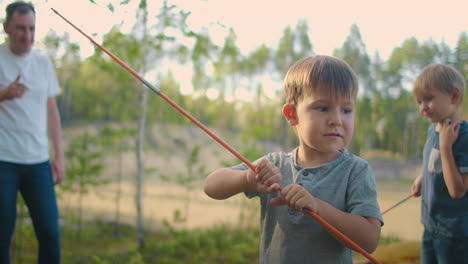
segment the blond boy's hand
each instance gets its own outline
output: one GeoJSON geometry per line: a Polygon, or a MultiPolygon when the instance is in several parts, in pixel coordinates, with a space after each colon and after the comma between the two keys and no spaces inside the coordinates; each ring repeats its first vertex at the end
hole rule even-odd
{"type": "Polygon", "coordinates": [[[411,187],[411,190],[413,194],[417,197],[419,197],[421,194],[421,189],[422,175],[419,175],[414,181],[411,187]]]}
{"type": "Polygon", "coordinates": [[[447,119],[442,122],[440,126],[439,133],[440,147],[441,151],[444,149],[451,150],[452,147],[458,136],[461,122],[462,121],[458,121],[447,119]]]}
{"type": "Polygon", "coordinates": [[[270,193],[276,191],[280,187],[279,183],[281,183],[282,175],[278,167],[276,166],[266,158],[263,158],[255,163],[256,168],[255,172],[250,169],[248,170],[246,175],[248,184],[254,187],[254,191],[264,193],[270,193]]]}
{"type": "Polygon", "coordinates": [[[274,205],[287,205],[292,208],[298,211],[303,212],[304,208],[318,213],[319,209],[319,204],[316,198],[305,189],[302,185],[296,184],[291,184],[283,189],[281,192],[281,197],[273,198],[270,202],[274,205]]]}

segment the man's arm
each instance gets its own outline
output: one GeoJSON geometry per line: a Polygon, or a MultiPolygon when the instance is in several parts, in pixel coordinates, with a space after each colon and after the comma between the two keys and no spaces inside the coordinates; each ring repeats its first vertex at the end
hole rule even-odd
{"type": "Polygon", "coordinates": [[[54,180],[56,184],[60,184],[62,182],[64,175],[64,154],[62,140],[62,136],[60,116],[56,103],[55,97],[48,97],[48,131],[49,137],[51,141],[54,154],[53,159],[51,163],[54,180]]]}

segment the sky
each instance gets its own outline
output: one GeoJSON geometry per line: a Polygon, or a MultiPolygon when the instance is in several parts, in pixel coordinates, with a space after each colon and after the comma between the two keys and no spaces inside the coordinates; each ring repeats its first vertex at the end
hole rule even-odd
{"type": "MultiPolygon", "coordinates": [[[[357,24],[369,54],[373,56],[377,50],[383,59],[387,59],[393,48],[402,44],[405,39],[414,37],[422,41],[431,38],[438,42],[445,41],[453,49],[461,32],[468,32],[468,0],[394,0],[390,1],[368,0],[339,1],[335,0],[187,0],[170,0],[169,2],[192,12],[187,23],[196,31],[209,26],[213,39],[221,45],[227,29],[232,27],[238,35],[237,43],[243,52],[248,52],[264,43],[268,45],[275,45],[288,25],[294,27],[300,19],[304,19],[309,23],[311,40],[315,53],[331,55],[334,48],[339,48],[345,40],[352,24],[357,24]],[[216,25],[217,21],[227,28],[216,25]]],[[[114,25],[122,22],[129,29],[135,16],[131,11],[131,6],[118,6],[119,0],[93,0],[98,4],[91,4],[89,0],[33,0],[37,10],[37,38],[41,39],[51,29],[60,32],[68,31],[72,37],[72,41],[83,43],[87,41],[51,11],[51,6],[89,34],[96,33],[96,41],[114,25]],[[115,10],[112,14],[105,6],[110,2],[114,2],[115,10]]],[[[161,6],[162,0],[150,0],[149,5],[150,10],[157,10],[161,6]]],[[[5,18],[5,6],[12,1],[0,0],[0,17],[5,18]]],[[[2,32],[0,38],[3,39],[6,35],[2,32]]],[[[139,0],[132,0],[134,6],[139,0]]]]}
{"type": "MultiPolygon", "coordinates": [[[[244,55],[263,44],[274,47],[282,35],[284,29],[288,26],[295,27],[299,20],[306,20],[309,26],[311,40],[315,54],[332,55],[335,48],[341,47],[349,33],[352,24],[357,24],[369,55],[374,56],[377,51],[384,60],[389,57],[393,49],[399,46],[408,38],[414,37],[421,41],[432,39],[438,43],[443,41],[454,49],[461,32],[468,32],[468,0],[384,0],[356,0],[350,1],[322,0],[169,0],[169,4],[174,4],[186,11],[192,11],[187,23],[195,32],[208,28],[213,41],[221,46],[229,28],[233,28],[237,35],[237,43],[244,55]]],[[[72,42],[79,42],[83,57],[90,56],[95,48],[89,41],[50,10],[50,7],[55,9],[98,42],[102,41],[102,37],[113,25],[121,24],[121,31],[129,31],[134,22],[134,9],[140,0],[131,0],[130,5],[122,6],[117,5],[123,0],[94,0],[97,4],[93,4],[88,0],[32,0],[36,7],[37,17],[37,28],[36,39],[41,40],[50,29],[60,34],[68,31],[72,42]],[[115,11],[111,13],[106,6],[110,2],[114,3],[115,11]]],[[[162,0],[149,0],[149,9],[154,15],[162,5],[162,0]]],[[[0,0],[0,17],[5,18],[5,7],[11,0],[0,0]]],[[[190,85],[190,79],[187,75],[184,86],[190,85]]],[[[1,30],[0,41],[2,42],[6,35],[1,30]]]]}

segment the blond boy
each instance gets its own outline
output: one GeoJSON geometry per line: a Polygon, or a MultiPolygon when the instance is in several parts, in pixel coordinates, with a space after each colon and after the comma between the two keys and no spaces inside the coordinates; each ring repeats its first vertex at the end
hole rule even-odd
{"type": "Polygon", "coordinates": [[[427,264],[432,263],[468,263],[468,197],[467,193],[468,187],[468,123],[461,119],[458,112],[462,102],[465,86],[465,81],[462,75],[453,67],[442,64],[432,64],[423,69],[415,81],[413,95],[419,105],[420,113],[433,124],[429,126],[423,153],[423,173],[417,177],[413,183],[412,190],[417,196],[422,195],[422,221],[424,228],[421,251],[421,263],[427,264]]]}

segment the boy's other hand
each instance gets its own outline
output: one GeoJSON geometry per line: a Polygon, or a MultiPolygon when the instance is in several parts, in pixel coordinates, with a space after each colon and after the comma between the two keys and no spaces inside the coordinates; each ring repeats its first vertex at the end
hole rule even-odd
{"type": "Polygon", "coordinates": [[[459,121],[455,120],[447,119],[440,124],[439,136],[440,144],[441,151],[443,149],[447,149],[451,150],[452,147],[458,136],[461,123],[460,119],[459,121]]]}
{"type": "Polygon", "coordinates": [[[421,194],[421,189],[422,175],[419,175],[414,181],[411,187],[411,190],[413,194],[417,197],[419,197],[421,194]]]}
{"type": "Polygon", "coordinates": [[[271,199],[271,204],[276,205],[287,205],[292,208],[298,211],[303,212],[304,208],[318,213],[319,209],[319,205],[317,199],[305,189],[302,185],[296,184],[291,184],[283,189],[281,192],[281,197],[271,199]]]}
{"type": "Polygon", "coordinates": [[[255,163],[256,170],[255,172],[250,169],[248,170],[246,175],[248,184],[255,186],[256,191],[263,193],[270,193],[275,191],[279,189],[280,187],[279,183],[281,183],[282,175],[278,167],[276,166],[266,158],[263,158],[255,163]]]}

